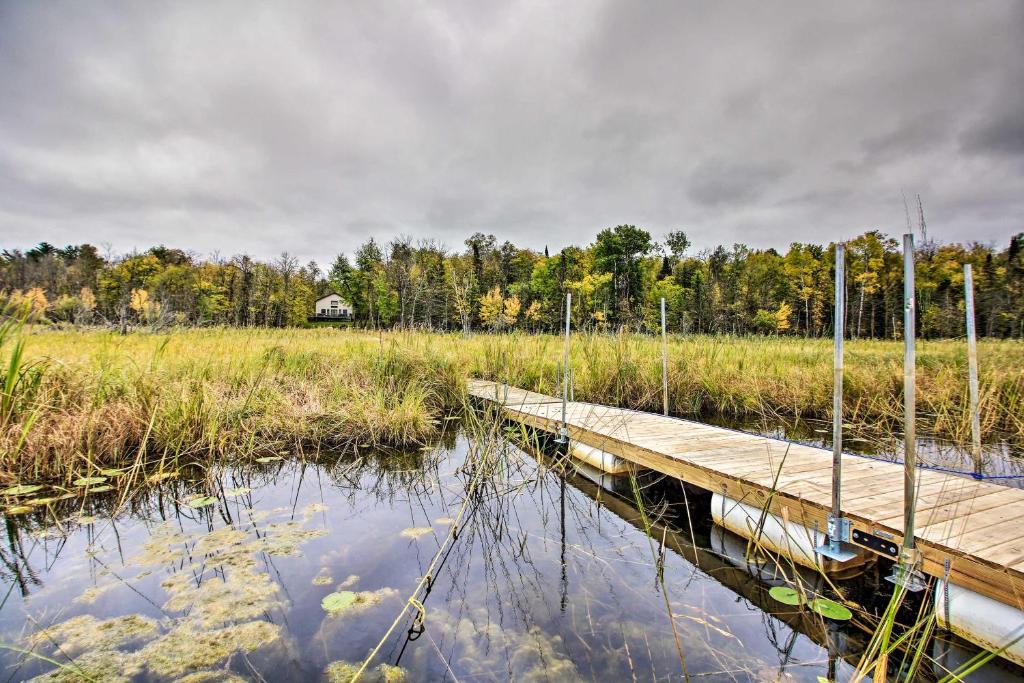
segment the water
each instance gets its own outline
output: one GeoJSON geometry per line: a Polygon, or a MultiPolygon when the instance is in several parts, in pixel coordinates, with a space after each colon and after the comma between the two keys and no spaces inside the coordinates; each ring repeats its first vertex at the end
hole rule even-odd
{"type": "MultiPolygon", "coordinates": [[[[360,664],[399,614],[452,528],[475,474],[462,470],[470,443],[463,436],[430,450],[357,458],[350,454],[312,464],[286,460],[240,470],[186,472],[114,511],[111,493],[58,502],[52,515],[37,513],[6,517],[7,542],[0,552],[5,598],[0,609],[0,641],[17,649],[0,651],[0,676],[15,681],[55,673],[73,681],[72,659],[97,680],[176,680],[199,671],[211,674],[186,680],[326,680],[327,669],[344,681],[344,662],[360,664]],[[325,597],[339,590],[349,608],[331,616],[321,604],[325,597]],[[183,502],[198,494],[214,494],[218,502],[196,510],[183,502]]],[[[772,601],[766,589],[782,582],[770,572],[755,577],[743,562],[744,542],[708,525],[707,500],[667,480],[642,480],[650,536],[625,481],[613,482],[619,496],[575,472],[564,477],[545,459],[505,446],[506,475],[478,484],[449,552],[443,553],[424,607],[423,633],[410,632],[413,609],[384,643],[366,680],[383,680],[380,663],[401,667],[407,681],[680,680],[682,666],[668,612],[672,612],[688,670],[696,681],[816,681],[819,675],[847,680],[867,638],[855,625],[832,623],[772,601]]],[[[878,592],[877,576],[851,584],[851,596],[867,606],[878,592]]],[[[991,680],[1017,680],[1014,670],[991,666],[991,680]]]]}

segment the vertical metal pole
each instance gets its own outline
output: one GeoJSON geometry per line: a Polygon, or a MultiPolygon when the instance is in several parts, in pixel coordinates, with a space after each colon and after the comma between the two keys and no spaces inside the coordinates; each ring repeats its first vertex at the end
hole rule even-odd
{"type": "Polygon", "coordinates": [[[903,234],[904,266],[904,411],[905,415],[904,512],[905,521],[903,547],[912,550],[915,546],[916,446],[916,318],[914,246],[913,233],[903,234]]]}
{"type": "Polygon", "coordinates": [[[660,303],[661,307],[662,356],[663,392],[663,415],[669,416],[668,372],[667,353],[666,305],[666,301],[663,296],[660,303]]]}
{"type": "Polygon", "coordinates": [[[975,319],[973,277],[971,264],[964,264],[964,271],[966,330],[968,350],[969,387],[972,441],[972,454],[974,461],[975,474],[980,477],[982,466],[979,403],[979,389],[975,319]]]}
{"type": "Polygon", "coordinates": [[[843,422],[843,394],[844,348],[846,309],[845,274],[845,244],[837,243],[835,249],[834,316],[833,330],[834,340],[833,429],[832,497],[832,509],[828,519],[828,543],[816,548],[817,553],[836,561],[843,562],[853,559],[860,554],[850,544],[851,529],[849,521],[842,516],[841,493],[843,442],[842,436],[843,422]]]}
{"type": "Polygon", "coordinates": [[[564,349],[563,365],[562,420],[559,436],[559,442],[564,443],[568,442],[567,412],[568,393],[569,377],[569,347],[571,311],[571,293],[566,293],[566,303],[564,349]]]}
{"type": "MultiPolygon", "coordinates": [[[[833,399],[833,470],[832,493],[832,515],[837,521],[841,516],[841,478],[843,439],[842,434],[843,426],[843,390],[845,315],[845,248],[843,244],[837,244],[835,248],[835,273],[834,338],[834,376],[833,399]]],[[[830,535],[830,541],[836,534],[836,529],[830,535]]]]}

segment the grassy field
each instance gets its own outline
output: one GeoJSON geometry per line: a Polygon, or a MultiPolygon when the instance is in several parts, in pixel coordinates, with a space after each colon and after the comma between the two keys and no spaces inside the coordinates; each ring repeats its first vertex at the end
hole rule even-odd
{"type": "MultiPolygon", "coordinates": [[[[355,330],[208,329],[122,336],[100,331],[55,331],[38,329],[9,335],[0,352],[5,369],[17,351],[15,335],[24,343],[17,373],[9,368],[0,413],[0,478],[7,481],[64,479],[106,467],[179,458],[244,458],[343,446],[405,446],[430,441],[447,415],[459,412],[465,404],[465,377],[477,375],[553,394],[563,345],[558,337],[515,334],[462,336],[424,333],[372,333],[355,330]]],[[[688,337],[669,340],[670,394],[674,413],[827,417],[831,406],[831,341],[777,338],[688,337]]],[[[572,352],[576,398],[654,411],[661,408],[660,340],[648,336],[574,336],[572,352]]],[[[883,429],[899,427],[902,413],[902,348],[900,342],[849,342],[846,379],[847,421],[883,429]]],[[[965,439],[970,431],[966,405],[966,360],[963,342],[920,342],[918,372],[920,428],[955,439],[965,439]]],[[[1024,437],[1024,343],[987,341],[980,343],[983,431],[1024,437]]]]}

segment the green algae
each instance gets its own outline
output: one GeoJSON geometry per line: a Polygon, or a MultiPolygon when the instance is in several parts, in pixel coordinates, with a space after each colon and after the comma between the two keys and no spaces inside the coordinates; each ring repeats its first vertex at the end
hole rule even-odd
{"type": "MultiPolygon", "coordinates": [[[[169,523],[153,526],[140,554],[131,561],[142,566],[160,566],[172,570],[159,585],[167,596],[162,608],[167,617],[160,622],[135,614],[99,621],[88,615],[74,617],[28,636],[29,646],[52,648],[56,660],[71,658],[74,663],[48,671],[39,680],[80,680],[80,672],[97,680],[128,681],[147,671],[149,676],[193,681],[235,681],[243,679],[226,670],[210,670],[237,652],[248,653],[280,639],[280,627],[265,620],[271,610],[283,606],[278,585],[268,572],[257,571],[257,559],[260,553],[298,555],[300,543],[327,532],[288,522],[244,529],[228,525],[206,533],[183,534],[169,523]]],[[[118,584],[112,583],[88,588],[75,601],[87,604],[118,584]]],[[[358,594],[356,604],[364,608],[377,603],[388,591],[358,594]]],[[[150,572],[140,572],[139,579],[150,572]]]]}
{"type": "Polygon", "coordinates": [[[198,671],[184,676],[177,679],[175,683],[243,683],[247,680],[229,671],[220,670],[218,671],[198,671]]]}
{"type": "Polygon", "coordinates": [[[97,650],[111,650],[129,643],[156,635],[158,626],[154,620],[135,614],[131,614],[101,621],[90,615],[77,616],[55,625],[37,631],[29,636],[29,643],[34,646],[50,643],[55,644],[60,651],[66,654],[97,650]]]}
{"type": "MultiPolygon", "coordinates": [[[[404,683],[407,679],[407,673],[404,668],[382,663],[375,668],[366,670],[359,680],[369,683],[404,683]]],[[[330,663],[324,671],[328,683],[350,683],[359,671],[360,665],[340,660],[330,663]]]]}
{"type": "Polygon", "coordinates": [[[321,529],[304,529],[296,521],[269,524],[266,529],[266,534],[259,542],[260,550],[270,555],[281,556],[300,556],[299,546],[309,540],[326,535],[328,531],[321,529]]]}
{"type": "Polygon", "coordinates": [[[190,623],[182,623],[160,638],[146,645],[139,653],[139,658],[145,662],[151,672],[161,676],[178,676],[210,667],[239,651],[249,653],[280,638],[279,626],[265,621],[252,621],[245,623],[212,630],[198,630],[190,623]]]}
{"type": "Polygon", "coordinates": [[[128,683],[142,671],[142,663],[136,654],[123,652],[118,650],[93,650],[75,657],[73,661],[31,679],[34,683],[80,683],[84,680],[101,681],[105,683],[128,683]]]}
{"type": "Polygon", "coordinates": [[[186,582],[171,583],[165,581],[163,585],[172,597],[163,605],[164,609],[173,612],[187,612],[192,620],[204,627],[210,628],[233,621],[255,619],[279,604],[277,599],[279,588],[267,573],[258,573],[248,569],[235,569],[227,573],[226,578],[215,576],[206,577],[198,587],[186,582]]]}

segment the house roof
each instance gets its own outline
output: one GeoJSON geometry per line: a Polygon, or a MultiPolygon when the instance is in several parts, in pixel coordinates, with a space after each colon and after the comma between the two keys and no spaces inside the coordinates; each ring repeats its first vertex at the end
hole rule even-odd
{"type": "Polygon", "coordinates": [[[317,298],[316,302],[332,296],[337,296],[345,301],[345,297],[339,293],[335,291],[331,291],[317,298]]]}

